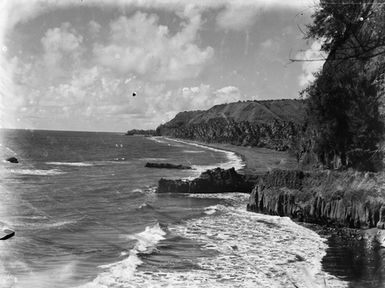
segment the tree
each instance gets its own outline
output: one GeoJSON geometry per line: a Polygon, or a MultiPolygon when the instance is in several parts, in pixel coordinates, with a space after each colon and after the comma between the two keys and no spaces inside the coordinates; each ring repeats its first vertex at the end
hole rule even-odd
{"type": "Polygon", "coordinates": [[[348,167],[354,167],[362,170],[377,170],[376,166],[379,165],[378,160],[379,153],[377,147],[378,143],[383,140],[384,130],[384,125],[381,119],[379,111],[379,98],[376,85],[364,75],[355,73],[357,72],[353,70],[342,74],[336,74],[324,71],[319,74],[317,79],[312,85],[307,88],[306,92],[308,96],[307,103],[307,116],[311,129],[315,129],[315,144],[313,148],[322,164],[329,168],[336,168],[341,166],[348,167]]]}
{"type": "Polygon", "coordinates": [[[314,83],[306,89],[309,127],[314,130],[315,139],[313,149],[322,164],[329,168],[344,167],[352,167],[362,170],[379,170],[382,163],[382,155],[378,150],[379,143],[384,140],[384,125],[379,112],[380,101],[377,81],[384,71],[385,39],[385,23],[383,19],[385,6],[373,0],[364,0],[352,2],[321,0],[319,9],[313,14],[314,23],[310,25],[307,37],[324,40],[322,50],[329,53],[322,71],[318,74],[314,83]]]}
{"type": "Polygon", "coordinates": [[[328,61],[337,61],[351,59],[356,61],[360,59],[364,61],[377,56],[385,54],[385,21],[383,20],[385,15],[384,7],[385,3],[374,0],[357,0],[353,1],[339,0],[321,0],[318,8],[312,16],[313,20],[312,24],[308,26],[307,38],[322,40],[323,44],[321,48],[323,51],[329,53],[328,61]]]}

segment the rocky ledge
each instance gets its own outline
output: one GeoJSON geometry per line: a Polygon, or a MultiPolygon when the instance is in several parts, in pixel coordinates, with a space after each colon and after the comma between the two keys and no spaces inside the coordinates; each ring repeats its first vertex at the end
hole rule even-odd
{"type": "Polygon", "coordinates": [[[172,169],[178,169],[182,170],[187,169],[192,169],[192,167],[179,164],[163,163],[155,163],[147,162],[145,165],[145,167],[150,168],[155,168],[172,169]]]}
{"type": "Polygon", "coordinates": [[[197,178],[193,180],[171,180],[163,178],[159,180],[157,192],[160,193],[209,193],[232,192],[241,192],[250,193],[250,192],[255,184],[252,180],[245,176],[237,173],[234,168],[226,170],[219,168],[208,170],[204,172],[197,178]]]}
{"type": "Polygon", "coordinates": [[[258,183],[252,191],[247,208],[250,211],[282,216],[287,216],[295,220],[338,227],[361,228],[376,228],[385,229],[385,184],[384,175],[372,173],[344,172],[328,172],[306,173],[299,171],[274,170],[259,177],[258,183]]]}

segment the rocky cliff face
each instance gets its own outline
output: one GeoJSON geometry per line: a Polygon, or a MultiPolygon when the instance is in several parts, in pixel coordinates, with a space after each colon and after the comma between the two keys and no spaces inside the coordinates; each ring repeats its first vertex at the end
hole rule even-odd
{"type": "Polygon", "coordinates": [[[247,209],[251,211],[290,217],[299,221],[351,228],[366,228],[377,227],[381,229],[385,229],[385,175],[356,173],[322,172],[312,174],[299,171],[290,171],[276,170],[260,177],[259,182],[252,191],[247,209]]]}
{"type": "Polygon", "coordinates": [[[210,143],[214,142],[219,143],[228,143],[236,145],[263,147],[279,150],[287,150],[290,146],[292,142],[292,138],[296,136],[303,125],[304,111],[304,102],[297,100],[288,100],[250,101],[225,104],[215,106],[206,111],[197,111],[181,112],[173,119],[167,123],[156,128],[157,134],[171,137],[194,140],[210,143]]]}

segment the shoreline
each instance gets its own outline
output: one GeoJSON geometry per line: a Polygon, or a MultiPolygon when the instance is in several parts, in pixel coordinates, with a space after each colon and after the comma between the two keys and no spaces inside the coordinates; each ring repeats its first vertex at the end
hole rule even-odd
{"type": "MultiPolygon", "coordinates": [[[[321,238],[325,239],[328,247],[321,261],[322,270],[340,279],[349,283],[349,287],[360,287],[363,285],[367,287],[378,287],[382,284],[381,273],[378,273],[382,266],[385,266],[385,251],[379,247],[378,243],[373,242],[373,238],[367,235],[366,229],[335,227],[331,227],[323,225],[297,221],[294,219],[290,219],[295,223],[313,231],[317,233],[321,238]]],[[[247,174],[252,175],[265,173],[275,168],[287,170],[297,169],[297,164],[294,158],[286,152],[272,150],[264,148],[237,146],[229,144],[215,143],[207,143],[189,140],[164,137],[166,139],[201,145],[225,151],[233,152],[243,160],[244,167],[237,171],[243,174],[247,174]]]]}
{"type": "Polygon", "coordinates": [[[174,138],[162,136],[155,136],[168,140],[179,142],[181,141],[188,144],[194,144],[229,152],[235,153],[239,157],[241,158],[245,166],[237,171],[243,174],[261,174],[277,168],[286,170],[297,169],[296,159],[287,152],[274,150],[266,148],[253,147],[247,146],[237,146],[232,144],[218,143],[207,143],[193,140],[174,138]]]}

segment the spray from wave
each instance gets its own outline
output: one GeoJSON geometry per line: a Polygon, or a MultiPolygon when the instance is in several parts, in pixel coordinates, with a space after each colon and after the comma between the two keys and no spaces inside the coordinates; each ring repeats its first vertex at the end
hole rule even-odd
{"type": "Polygon", "coordinates": [[[134,275],[138,266],[143,263],[137,254],[151,254],[156,247],[157,243],[165,238],[166,233],[157,222],[154,226],[146,226],[145,230],[139,233],[127,236],[128,239],[136,241],[134,248],[129,251],[128,257],[121,261],[112,264],[100,266],[104,271],[97,276],[92,282],[79,287],[80,288],[95,288],[124,287],[131,287],[130,282],[134,275]]]}

